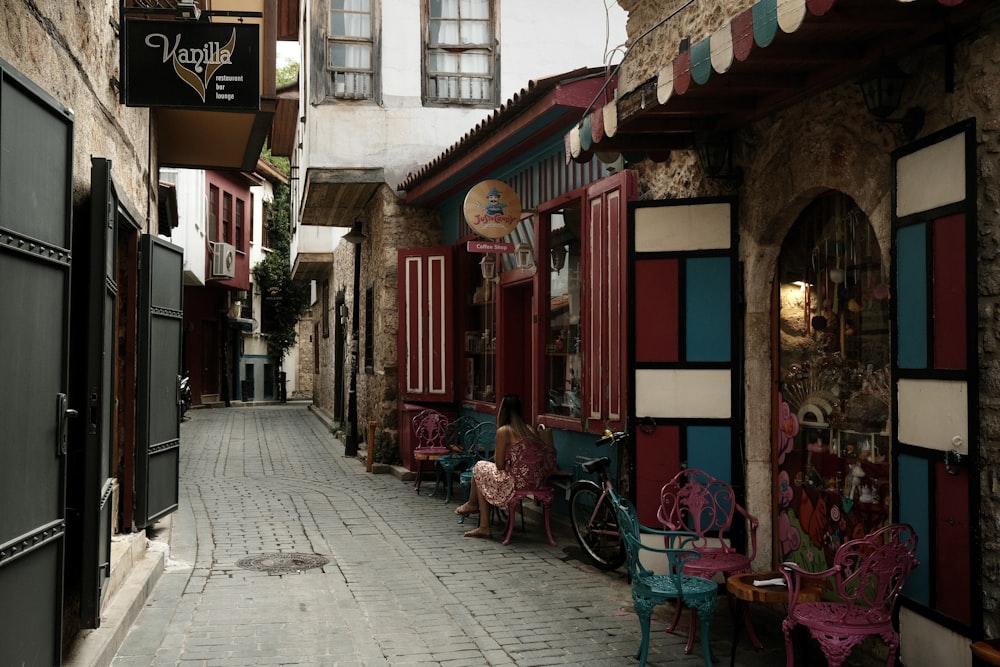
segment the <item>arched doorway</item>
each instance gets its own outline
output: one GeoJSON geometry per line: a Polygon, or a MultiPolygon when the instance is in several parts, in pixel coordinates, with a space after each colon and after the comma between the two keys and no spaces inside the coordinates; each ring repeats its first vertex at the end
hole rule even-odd
{"type": "Polygon", "coordinates": [[[778,413],[775,443],[778,474],[776,496],[779,560],[793,561],[812,571],[826,568],[840,543],[867,533],[887,522],[891,514],[890,463],[888,419],[890,415],[889,280],[874,231],[866,216],[849,196],[831,190],[817,198],[803,211],[784,240],[778,264],[778,413]]]}

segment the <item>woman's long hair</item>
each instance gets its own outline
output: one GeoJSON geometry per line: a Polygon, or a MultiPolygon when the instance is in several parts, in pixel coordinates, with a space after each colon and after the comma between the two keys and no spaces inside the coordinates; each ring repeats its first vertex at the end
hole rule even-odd
{"type": "Polygon", "coordinates": [[[497,417],[497,428],[505,426],[509,427],[516,440],[528,437],[537,437],[535,430],[523,420],[522,405],[519,396],[512,394],[508,394],[503,397],[497,417]]]}

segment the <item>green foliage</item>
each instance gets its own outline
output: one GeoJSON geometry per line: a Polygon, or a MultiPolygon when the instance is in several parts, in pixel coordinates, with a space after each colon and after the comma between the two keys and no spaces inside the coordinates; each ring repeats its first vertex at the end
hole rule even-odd
{"type": "Polygon", "coordinates": [[[265,203],[265,220],[269,220],[268,237],[271,251],[253,269],[254,278],[262,293],[262,329],[267,337],[269,354],[277,360],[279,366],[286,353],[296,343],[296,326],[303,313],[310,304],[310,285],[308,281],[292,280],[289,254],[291,234],[290,229],[290,191],[286,183],[275,184],[273,201],[265,203]]]}
{"type": "Polygon", "coordinates": [[[289,60],[283,65],[276,69],[276,85],[280,87],[297,81],[299,77],[299,62],[289,60]]]}

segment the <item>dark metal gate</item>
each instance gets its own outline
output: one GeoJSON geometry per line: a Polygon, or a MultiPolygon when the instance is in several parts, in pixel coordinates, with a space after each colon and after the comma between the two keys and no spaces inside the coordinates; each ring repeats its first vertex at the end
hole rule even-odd
{"type": "Polygon", "coordinates": [[[177,509],[180,446],[177,392],[181,361],[183,276],[183,249],[155,237],[144,235],[141,244],[140,293],[139,316],[139,388],[136,454],[136,528],[143,528],[177,509]]]}
{"type": "Polygon", "coordinates": [[[71,112],[0,61],[0,303],[3,323],[0,362],[0,509],[0,646],[6,664],[56,665],[61,662],[62,575],[65,547],[64,497],[68,374],[73,119],[71,112]]]}

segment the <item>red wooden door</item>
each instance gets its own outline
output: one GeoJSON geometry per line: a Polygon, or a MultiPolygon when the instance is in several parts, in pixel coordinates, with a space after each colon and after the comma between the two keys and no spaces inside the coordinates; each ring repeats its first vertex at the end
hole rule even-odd
{"type": "Polygon", "coordinates": [[[401,401],[432,402],[451,402],[455,401],[453,321],[453,248],[443,246],[429,248],[401,249],[398,254],[398,288],[399,310],[398,353],[400,396],[401,401]]]}

